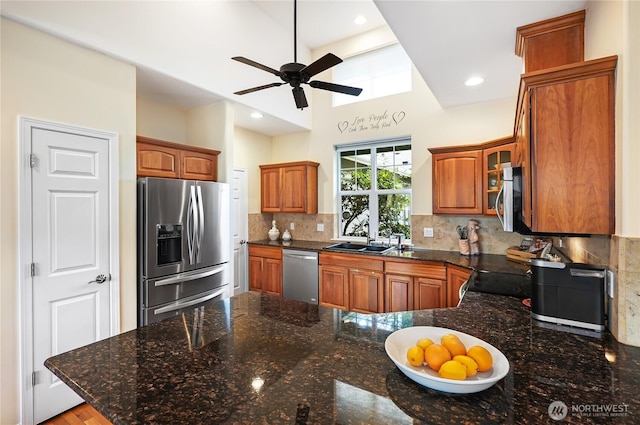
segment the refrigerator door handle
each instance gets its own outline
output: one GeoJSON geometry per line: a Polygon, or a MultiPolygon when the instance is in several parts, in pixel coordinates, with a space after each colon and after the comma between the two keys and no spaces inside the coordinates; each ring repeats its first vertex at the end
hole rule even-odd
{"type": "Polygon", "coordinates": [[[181,309],[187,307],[200,304],[207,301],[212,299],[221,295],[225,292],[227,288],[222,288],[217,291],[202,297],[192,300],[185,302],[174,302],[167,306],[159,308],[154,310],[154,314],[160,314],[181,309]]]}
{"type": "Polygon", "coordinates": [[[168,285],[190,281],[202,278],[211,276],[219,273],[225,270],[225,266],[220,266],[205,272],[189,274],[185,275],[184,274],[165,279],[159,280],[154,283],[154,287],[168,285]]]}
{"type": "Polygon", "coordinates": [[[200,184],[197,187],[197,197],[198,213],[200,218],[199,223],[198,229],[196,229],[197,234],[196,239],[197,243],[196,244],[196,262],[201,262],[201,247],[204,236],[205,222],[203,203],[202,190],[200,184]]]}
{"type": "Polygon", "coordinates": [[[190,195],[187,215],[187,234],[188,242],[189,260],[189,264],[192,265],[196,262],[196,233],[199,226],[195,185],[190,185],[190,195]]]}

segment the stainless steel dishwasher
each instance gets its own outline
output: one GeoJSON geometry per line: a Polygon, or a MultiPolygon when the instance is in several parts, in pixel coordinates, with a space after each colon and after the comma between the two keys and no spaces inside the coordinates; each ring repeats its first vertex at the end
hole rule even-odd
{"type": "Polygon", "coordinates": [[[289,249],[283,249],[283,297],[314,304],[318,304],[318,253],[314,251],[309,251],[289,249]]]}

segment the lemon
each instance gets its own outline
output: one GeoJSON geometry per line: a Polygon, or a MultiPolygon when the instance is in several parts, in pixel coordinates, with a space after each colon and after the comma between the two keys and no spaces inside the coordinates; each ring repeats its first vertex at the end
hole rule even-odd
{"type": "Polygon", "coordinates": [[[491,355],[487,349],[481,346],[472,346],[467,352],[467,356],[471,357],[478,365],[478,371],[483,372],[488,370],[492,368],[493,359],[491,355]]]}
{"type": "Polygon", "coordinates": [[[458,380],[462,380],[466,379],[467,375],[466,368],[463,364],[454,360],[450,360],[442,364],[438,372],[442,378],[458,380]]]}
{"type": "Polygon", "coordinates": [[[453,360],[458,362],[462,364],[466,367],[467,377],[473,376],[477,374],[478,369],[478,365],[475,360],[468,356],[464,355],[457,355],[453,357],[453,360]]]}
{"type": "Polygon", "coordinates": [[[425,360],[430,368],[436,371],[438,371],[443,363],[447,361],[451,360],[451,356],[448,350],[443,346],[439,344],[430,344],[426,349],[424,354],[425,356],[425,360]]]}
{"type": "Polygon", "coordinates": [[[408,349],[407,354],[407,359],[410,365],[418,367],[423,365],[424,361],[424,350],[420,347],[416,345],[408,349]]]}
{"type": "Polygon", "coordinates": [[[460,341],[458,337],[452,334],[448,334],[441,338],[441,343],[450,353],[452,357],[459,355],[466,355],[466,348],[464,344],[460,341]]]}
{"type": "Polygon", "coordinates": [[[416,345],[420,347],[424,350],[430,345],[434,343],[433,340],[432,340],[428,338],[423,338],[419,340],[418,341],[416,345]]]}

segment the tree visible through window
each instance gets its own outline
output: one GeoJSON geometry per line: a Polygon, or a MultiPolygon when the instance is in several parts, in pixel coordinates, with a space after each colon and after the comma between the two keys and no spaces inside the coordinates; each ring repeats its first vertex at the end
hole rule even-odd
{"type": "Polygon", "coordinates": [[[405,238],[410,238],[411,198],[411,147],[410,140],[404,139],[400,141],[362,145],[354,145],[338,147],[339,165],[340,237],[380,237],[387,238],[393,234],[403,234],[405,238]]]}

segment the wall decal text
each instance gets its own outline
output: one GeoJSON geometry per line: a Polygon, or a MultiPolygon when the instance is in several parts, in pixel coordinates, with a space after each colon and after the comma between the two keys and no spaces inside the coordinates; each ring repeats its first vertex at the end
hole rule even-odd
{"type": "Polygon", "coordinates": [[[398,111],[390,114],[386,109],[383,113],[379,114],[373,113],[366,116],[357,116],[350,120],[338,121],[337,126],[340,133],[351,133],[365,131],[378,131],[382,129],[390,127],[393,125],[399,125],[406,115],[405,111],[398,111]]]}

